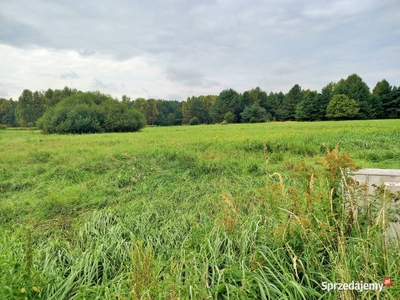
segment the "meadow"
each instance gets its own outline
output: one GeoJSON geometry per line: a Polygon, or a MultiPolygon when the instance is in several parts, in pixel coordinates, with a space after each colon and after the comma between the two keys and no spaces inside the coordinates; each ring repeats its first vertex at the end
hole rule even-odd
{"type": "Polygon", "coordinates": [[[356,185],[346,174],[346,168],[381,168],[400,169],[400,120],[371,120],[363,121],[243,124],[161,127],[147,127],[136,133],[118,133],[79,135],[43,135],[39,130],[0,130],[0,299],[400,299],[400,239],[388,242],[384,239],[385,225],[391,217],[388,212],[376,221],[371,215],[382,210],[375,200],[390,197],[379,190],[369,198],[374,203],[366,213],[357,208],[356,197],[366,197],[364,187],[356,185]],[[322,282],[382,282],[384,277],[390,277],[395,284],[380,291],[326,291],[322,289],[322,282]]]}

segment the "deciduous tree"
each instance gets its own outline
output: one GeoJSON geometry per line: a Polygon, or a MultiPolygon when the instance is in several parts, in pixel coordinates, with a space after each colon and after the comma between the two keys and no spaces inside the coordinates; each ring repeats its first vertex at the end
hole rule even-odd
{"type": "Polygon", "coordinates": [[[0,98],[0,124],[7,125],[8,125],[9,121],[9,114],[12,109],[12,105],[11,100],[3,99],[5,98],[0,98]]]}
{"type": "Polygon", "coordinates": [[[18,100],[18,101],[16,109],[16,114],[18,121],[19,124],[24,127],[29,126],[34,126],[37,119],[36,120],[36,115],[34,112],[35,107],[34,103],[33,94],[29,89],[25,89],[22,93],[18,100]]]}
{"type": "Polygon", "coordinates": [[[224,116],[224,120],[228,123],[233,123],[235,120],[236,116],[231,112],[227,112],[224,116]]]}
{"type": "Polygon", "coordinates": [[[327,112],[326,117],[329,119],[340,120],[351,119],[355,117],[358,113],[359,109],[357,102],[353,99],[349,99],[347,95],[342,94],[338,94],[333,96],[329,103],[327,107],[327,112]]]}
{"type": "Polygon", "coordinates": [[[144,114],[146,118],[147,122],[147,124],[151,125],[155,125],[154,124],[157,119],[158,114],[159,114],[155,100],[156,99],[148,99],[146,102],[145,107],[144,114]]]}

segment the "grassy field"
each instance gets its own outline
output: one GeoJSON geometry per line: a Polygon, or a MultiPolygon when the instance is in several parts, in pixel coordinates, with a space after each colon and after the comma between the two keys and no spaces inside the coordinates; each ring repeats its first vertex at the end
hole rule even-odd
{"type": "MultiPolygon", "coordinates": [[[[386,243],[382,236],[390,214],[376,221],[371,219],[371,215],[354,209],[356,194],[363,194],[363,187],[357,187],[343,172],[344,168],[364,167],[400,169],[400,119],[367,121],[250,124],[165,127],[149,127],[137,133],[78,135],[44,135],[34,130],[0,130],[0,299],[400,299],[400,241],[386,243]],[[391,277],[395,284],[380,291],[323,291],[321,282],[382,282],[384,277],[391,277]]],[[[383,198],[381,192],[370,199],[383,198]]]]}

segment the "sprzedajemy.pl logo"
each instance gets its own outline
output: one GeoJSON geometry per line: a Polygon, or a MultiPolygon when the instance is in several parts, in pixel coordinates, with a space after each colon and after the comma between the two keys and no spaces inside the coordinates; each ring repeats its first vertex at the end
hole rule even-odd
{"type": "Polygon", "coordinates": [[[334,283],[322,282],[322,289],[329,292],[330,291],[335,290],[339,291],[344,290],[348,290],[361,291],[359,292],[373,290],[381,292],[384,286],[389,286],[393,285],[393,283],[390,277],[385,277],[382,282],[383,283],[377,283],[357,282],[353,281],[349,283],[334,283]]]}

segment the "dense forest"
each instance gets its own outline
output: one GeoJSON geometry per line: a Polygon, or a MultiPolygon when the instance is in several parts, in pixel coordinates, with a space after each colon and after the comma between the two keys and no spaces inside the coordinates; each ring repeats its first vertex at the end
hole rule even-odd
{"type": "MultiPolygon", "coordinates": [[[[158,125],[162,126],[186,124],[239,123],[251,123],[273,121],[312,121],[358,119],[375,119],[400,118],[400,87],[392,86],[384,79],[378,82],[371,92],[367,84],[356,74],[352,74],[345,79],[341,79],[336,83],[332,82],[323,87],[321,92],[303,89],[296,83],[287,94],[280,92],[265,92],[259,87],[240,93],[232,89],[222,90],[219,95],[203,95],[190,97],[185,101],[138,98],[134,100],[125,95],[119,100],[129,107],[142,112],[146,119],[148,125],[158,125]]],[[[18,100],[0,98],[0,124],[12,127],[20,126],[25,127],[34,127],[45,112],[66,98],[82,92],[66,87],[61,90],[31,91],[25,88],[18,100]]]]}

